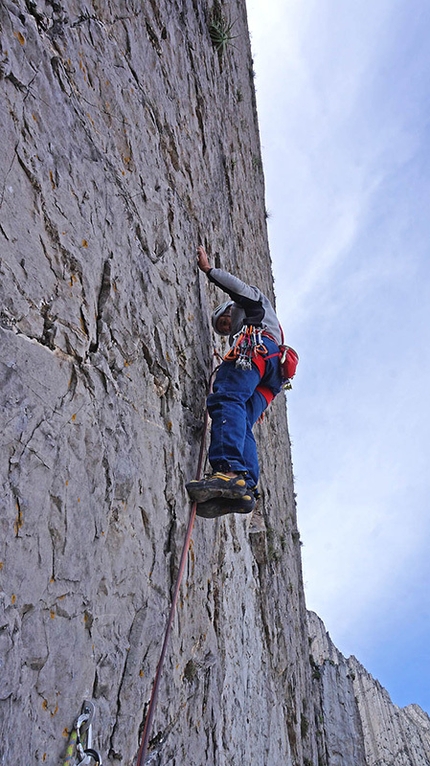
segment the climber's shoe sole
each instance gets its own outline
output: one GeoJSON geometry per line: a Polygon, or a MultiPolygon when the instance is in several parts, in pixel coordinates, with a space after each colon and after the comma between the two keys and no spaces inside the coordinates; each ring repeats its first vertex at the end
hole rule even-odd
{"type": "Polygon", "coordinates": [[[225,498],[212,498],[202,503],[197,504],[196,514],[201,517],[209,519],[215,518],[232,513],[248,514],[253,511],[256,503],[255,497],[252,494],[248,493],[237,499],[225,498]]]}
{"type": "Polygon", "coordinates": [[[218,472],[205,479],[189,481],[185,486],[190,497],[194,502],[203,503],[212,498],[221,498],[238,499],[244,495],[247,491],[247,487],[245,479],[241,475],[233,477],[226,476],[225,474],[218,472]]]}

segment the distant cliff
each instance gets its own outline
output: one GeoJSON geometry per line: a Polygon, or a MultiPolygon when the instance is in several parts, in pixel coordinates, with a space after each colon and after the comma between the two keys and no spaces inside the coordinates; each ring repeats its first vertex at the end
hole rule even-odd
{"type": "MultiPolygon", "coordinates": [[[[196,467],[213,342],[209,314],[221,294],[196,271],[195,248],[202,241],[216,262],[273,295],[252,62],[244,0],[221,3],[198,0],[67,0],[2,0],[0,8],[0,278],[0,506],[0,670],[0,763],[63,764],[73,723],[85,699],[95,703],[94,744],[106,764],[133,765],[153,680],[190,506],[183,486],[196,467]]],[[[263,424],[257,427],[262,469],[262,501],[251,519],[233,516],[215,521],[197,520],[161,686],[148,762],[160,764],[306,766],[428,764],[429,719],[418,707],[399,711],[355,660],[345,661],[331,645],[317,619],[311,618],[310,635],[305,605],[285,403],[279,396],[263,424]]]]}
{"type": "Polygon", "coordinates": [[[320,716],[322,724],[320,731],[323,740],[326,766],[428,766],[430,762],[430,718],[418,705],[410,705],[401,709],[392,703],[388,694],[375,679],[371,677],[354,656],[346,660],[333,644],[321,620],[313,613],[308,613],[311,660],[316,693],[314,699],[316,715],[320,716]]]}

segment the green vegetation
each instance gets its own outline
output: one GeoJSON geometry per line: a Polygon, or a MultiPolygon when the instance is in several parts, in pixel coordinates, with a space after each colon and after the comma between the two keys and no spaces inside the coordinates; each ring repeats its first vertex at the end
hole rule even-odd
{"type": "Polygon", "coordinates": [[[209,35],[214,46],[218,53],[223,54],[228,46],[233,44],[232,41],[238,36],[232,34],[232,30],[236,22],[230,20],[230,18],[223,13],[219,2],[215,2],[211,14],[209,25],[209,35]]]}

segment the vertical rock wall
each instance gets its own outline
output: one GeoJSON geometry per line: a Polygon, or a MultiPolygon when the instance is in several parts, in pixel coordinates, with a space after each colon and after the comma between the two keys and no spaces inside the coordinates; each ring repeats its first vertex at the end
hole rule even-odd
{"type": "MultiPolygon", "coordinates": [[[[263,179],[244,0],[214,5],[233,20],[235,40],[217,53],[208,32],[214,3],[201,0],[67,0],[1,0],[1,73],[0,213],[1,609],[0,763],[62,764],[71,728],[85,698],[95,702],[94,743],[106,764],[133,764],[157,661],[189,510],[184,483],[195,471],[212,350],[209,312],[222,296],[196,271],[195,247],[204,241],[216,263],[273,292],[266,234],[263,179]]],[[[263,501],[253,520],[231,517],[212,522],[198,519],[162,682],[151,747],[151,764],[315,764],[316,740],[310,707],[311,675],[285,407],[281,396],[258,432],[262,455],[263,501]]]]}

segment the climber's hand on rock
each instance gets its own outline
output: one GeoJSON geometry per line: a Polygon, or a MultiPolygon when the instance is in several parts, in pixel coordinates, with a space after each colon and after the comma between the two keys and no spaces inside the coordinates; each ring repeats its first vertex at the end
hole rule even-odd
{"type": "Polygon", "coordinates": [[[197,261],[199,269],[206,273],[211,269],[208,258],[207,254],[203,246],[200,245],[197,249],[197,261]]]}

